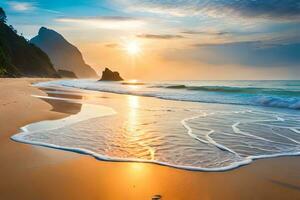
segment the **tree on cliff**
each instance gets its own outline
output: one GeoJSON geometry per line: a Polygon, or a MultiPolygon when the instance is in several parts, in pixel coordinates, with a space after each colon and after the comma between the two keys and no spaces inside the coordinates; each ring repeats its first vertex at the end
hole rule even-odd
{"type": "Polygon", "coordinates": [[[15,29],[11,26],[6,23],[7,18],[4,11],[0,6],[0,77],[18,77],[22,76],[39,77],[59,77],[46,53],[44,53],[41,49],[30,43],[22,36],[18,35],[15,29]]]}
{"type": "Polygon", "coordinates": [[[1,6],[0,8],[0,22],[2,23],[6,23],[7,19],[6,13],[5,12],[1,6]]]}

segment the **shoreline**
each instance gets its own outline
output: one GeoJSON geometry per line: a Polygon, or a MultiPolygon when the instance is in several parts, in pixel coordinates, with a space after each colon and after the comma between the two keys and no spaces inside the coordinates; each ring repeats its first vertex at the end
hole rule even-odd
{"type": "MultiPolygon", "coordinates": [[[[145,163],[111,162],[97,160],[89,156],[53,149],[18,143],[10,140],[10,136],[14,135],[20,127],[33,122],[51,119],[59,119],[69,115],[65,113],[55,112],[60,108],[54,108],[44,101],[29,95],[45,95],[45,93],[37,88],[29,86],[29,82],[43,80],[45,79],[0,79],[1,102],[0,159],[2,167],[0,174],[2,178],[0,182],[0,199],[129,199],[150,199],[154,195],[162,195],[162,199],[251,199],[255,198],[290,199],[297,199],[300,195],[300,184],[299,177],[300,157],[290,156],[270,159],[256,160],[252,164],[228,171],[220,172],[205,172],[181,170],[163,166],[145,163]]],[[[72,113],[76,112],[72,106],[72,113]]]]}
{"type": "MultiPolygon", "coordinates": [[[[242,160],[235,161],[227,165],[218,167],[205,167],[190,165],[178,164],[153,158],[154,159],[146,159],[134,157],[129,157],[111,156],[108,154],[98,152],[84,147],[72,146],[72,144],[66,145],[59,145],[54,142],[36,141],[33,139],[25,139],[32,134],[30,133],[38,130],[26,130],[26,127],[37,126],[37,124],[44,124],[44,126],[39,126],[41,130],[38,132],[50,130],[53,125],[47,121],[33,123],[21,128],[24,130],[20,133],[12,136],[11,139],[17,142],[40,146],[88,155],[102,161],[121,162],[130,162],[147,163],[170,167],[172,168],[192,171],[209,172],[224,172],[238,168],[250,164],[256,160],[260,159],[281,157],[286,156],[296,156],[300,155],[300,151],[284,152],[276,152],[268,154],[251,155],[242,159],[242,160]]],[[[55,129],[59,126],[63,127],[68,125],[69,118],[76,118],[78,121],[71,124],[79,123],[85,120],[82,112],[87,112],[86,106],[89,105],[96,107],[88,110],[90,111],[91,118],[97,117],[101,113],[103,113],[103,117],[106,116],[107,108],[111,109],[115,104],[119,104],[132,96],[126,94],[122,94],[89,90],[85,90],[80,88],[56,85],[47,86],[47,84],[41,83],[33,86],[47,92],[49,96],[32,95],[35,97],[45,100],[50,100],[64,102],[76,102],[82,105],[81,109],[78,113],[66,118],[60,119],[54,121],[55,129]],[[96,97],[100,94],[105,94],[106,98],[111,99],[119,99],[119,102],[112,103],[112,105],[108,104],[110,100],[100,103],[100,105],[96,102],[90,104],[85,101],[86,97],[90,95],[96,97]],[[96,111],[98,106],[103,108],[101,108],[96,111]],[[102,104],[106,104],[106,106],[101,106],[102,104]],[[81,94],[82,100],[79,99],[81,94]],[[42,84],[42,88],[38,86],[42,84]],[[84,118],[80,117],[81,114],[84,118]]],[[[209,143],[209,142],[199,138],[194,134],[192,129],[188,126],[187,121],[208,115],[202,113],[191,117],[180,119],[180,122],[185,129],[185,130],[190,137],[203,143],[209,143]]],[[[154,106],[155,102],[164,103],[170,106],[175,106],[181,101],[161,99],[154,97],[144,96],[146,97],[141,97],[136,101],[146,102],[150,100],[154,106]]],[[[226,151],[239,156],[237,152],[217,142],[210,138],[212,142],[210,144],[224,151],[226,151]]],[[[117,114],[119,109],[113,110],[107,116],[117,114]]],[[[146,104],[142,103],[144,109],[148,110],[146,104]]],[[[246,108],[252,113],[251,105],[246,108]]],[[[276,117],[278,121],[284,121],[284,119],[276,117]]],[[[207,103],[199,104],[205,108],[207,103]]],[[[187,105],[192,106],[196,104],[192,102],[187,105]]],[[[236,129],[236,123],[231,126],[236,129]]],[[[132,112],[130,109],[126,112],[132,112]]],[[[121,111],[118,115],[122,115],[121,111]]],[[[108,124],[112,124],[111,120],[108,124]]],[[[129,105],[124,104],[124,107],[129,105]]],[[[245,111],[239,111],[242,113],[245,111]]]]}

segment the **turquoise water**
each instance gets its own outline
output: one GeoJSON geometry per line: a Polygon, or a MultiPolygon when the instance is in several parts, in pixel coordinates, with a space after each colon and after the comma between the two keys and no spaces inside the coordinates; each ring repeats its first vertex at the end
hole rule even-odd
{"type": "Polygon", "coordinates": [[[286,108],[298,110],[300,109],[300,81],[221,81],[173,81],[151,82],[140,82],[137,84],[126,82],[102,82],[91,80],[74,80],[70,81],[60,81],[52,82],[52,84],[85,89],[99,91],[110,92],[122,94],[131,94],[135,95],[156,97],[164,99],[198,102],[213,103],[262,106],[271,107],[286,108]]]}

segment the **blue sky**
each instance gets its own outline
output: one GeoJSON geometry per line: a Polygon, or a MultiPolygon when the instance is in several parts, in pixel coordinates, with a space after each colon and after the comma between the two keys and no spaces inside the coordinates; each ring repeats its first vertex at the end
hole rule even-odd
{"type": "MultiPolygon", "coordinates": [[[[297,79],[300,75],[300,0],[171,0],[112,0],[108,1],[102,0],[53,0],[49,1],[43,0],[17,0],[13,1],[1,0],[0,6],[4,8],[8,16],[8,23],[13,25],[21,33],[29,39],[37,34],[39,28],[44,25],[61,33],[71,42],[80,48],[87,62],[97,69],[112,65],[122,71],[128,71],[129,59],[122,55],[122,43],[131,40],[138,40],[141,44],[143,51],[142,55],[135,64],[141,66],[134,75],[139,76],[145,71],[153,78],[151,67],[158,66],[167,73],[170,69],[174,71],[174,76],[184,79],[189,77],[203,79],[297,79]]],[[[164,77],[173,79],[172,74],[164,77]]]]}

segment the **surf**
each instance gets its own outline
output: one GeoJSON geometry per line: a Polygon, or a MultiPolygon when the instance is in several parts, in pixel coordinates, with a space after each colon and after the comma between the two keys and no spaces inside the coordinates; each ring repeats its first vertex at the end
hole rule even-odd
{"type": "Polygon", "coordinates": [[[268,84],[260,81],[253,81],[249,82],[239,81],[232,82],[232,81],[213,82],[209,81],[192,81],[188,84],[189,81],[145,82],[137,82],[133,84],[127,84],[130,82],[102,82],[90,80],[66,80],[62,81],[56,81],[48,83],[35,84],[38,86],[48,85],[68,87],[96,91],[143,96],[153,97],[172,100],[194,102],[215,103],[224,104],[247,105],[261,106],[265,107],[284,108],[299,110],[300,108],[300,89],[296,81],[282,81],[272,82],[268,84]]]}
{"type": "MultiPolygon", "coordinates": [[[[90,101],[94,98],[73,99],[52,97],[51,100],[76,102],[83,104],[80,112],[63,119],[58,120],[37,122],[21,128],[21,132],[11,137],[15,141],[86,154],[94,157],[100,160],[124,162],[142,162],[163,165],[187,170],[210,171],[222,171],[236,168],[249,163],[256,159],[300,154],[300,117],[292,111],[281,110],[263,109],[259,107],[240,106],[216,104],[206,104],[165,100],[150,98],[113,94],[109,94],[99,102],[98,92],[89,92],[88,95],[95,95],[94,101],[90,101]]],[[[84,94],[84,90],[65,88],[67,94],[74,92],[84,94]]],[[[36,96],[40,98],[49,98],[51,97],[36,96]]],[[[58,90],[57,94],[64,93],[58,90]]],[[[54,89],[51,93],[55,93],[54,89]]]]}

